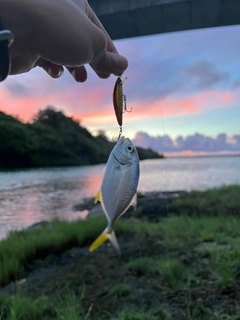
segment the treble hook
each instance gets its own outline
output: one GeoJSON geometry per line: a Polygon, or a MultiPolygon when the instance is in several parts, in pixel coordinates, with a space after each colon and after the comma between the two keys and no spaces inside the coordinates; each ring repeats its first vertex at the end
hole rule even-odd
{"type": "Polygon", "coordinates": [[[116,142],[119,141],[120,138],[122,134],[122,126],[120,126],[119,129],[119,134],[117,139],[116,141],[113,137],[112,139],[112,142],[116,142]]]}
{"type": "Polygon", "coordinates": [[[124,103],[123,113],[126,112],[130,113],[131,111],[132,113],[132,107],[129,111],[127,108],[127,104],[126,101],[127,103],[126,95],[123,95],[123,105],[124,103]]]}

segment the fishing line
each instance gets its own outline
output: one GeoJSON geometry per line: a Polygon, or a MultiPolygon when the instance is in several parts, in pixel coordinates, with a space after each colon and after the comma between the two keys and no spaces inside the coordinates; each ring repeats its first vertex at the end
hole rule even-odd
{"type": "MultiPolygon", "coordinates": [[[[149,75],[153,85],[157,94],[157,100],[160,110],[161,119],[162,123],[163,132],[164,136],[163,143],[163,148],[165,153],[167,152],[166,147],[166,133],[165,129],[163,113],[162,110],[158,93],[157,87],[153,77],[146,63],[139,57],[133,53],[127,52],[124,53],[124,55],[130,55],[136,58],[143,64],[149,75]]],[[[165,197],[167,214],[168,216],[168,201],[167,190],[168,172],[168,163],[167,158],[166,156],[165,168],[165,172],[166,176],[165,177],[165,197]]]]}

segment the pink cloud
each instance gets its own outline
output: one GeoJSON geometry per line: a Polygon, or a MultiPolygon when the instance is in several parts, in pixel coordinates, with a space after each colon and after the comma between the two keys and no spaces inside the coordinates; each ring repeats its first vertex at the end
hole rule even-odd
{"type": "MultiPolygon", "coordinates": [[[[124,88],[127,93],[128,106],[132,108],[134,112],[125,115],[124,122],[128,122],[159,117],[184,116],[202,113],[213,109],[226,108],[240,99],[239,76],[236,67],[239,59],[238,55],[240,44],[238,40],[239,34],[239,27],[228,27],[178,33],[172,33],[139,38],[115,41],[119,51],[129,59],[129,68],[125,73],[129,78],[124,88]],[[158,93],[160,98],[155,98],[158,93]],[[208,75],[208,82],[205,81],[208,75]]],[[[85,125],[116,124],[111,99],[115,77],[105,80],[101,80],[91,71],[87,82],[83,84],[76,83],[66,71],[62,78],[53,80],[38,68],[24,75],[9,77],[0,85],[0,110],[13,115],[19,115],[22,120],[27,121],[40,109],[45,108],[48,104],[62,110],[68,115],[82,121],[85,125]]]]}
{"type": "Polygon", "coordinates": [[[174,152],[168,152],[164,153],[165,156],[170,157],[182,157],[201,156],[220,155],[239,155],[240,153],[240,151],[231,151],[227,150],[215,152],[210,152],[200,151],[198,152],[190,150],[182,150],[184,151],[174,152]]]}
{"type": "MultiPolygon", "coordinates": [[[[44,108],[48,105],[52,105],[64,111],[66,115],[71,116],[83,122],[84,126],[104,124],[115,124],[116,122],[112,104],[112,92],[115,79],[111,78],[110,81],[103,81],[99,80],[95,86],[91,88],[90,83],[80,84],[73,82],[68,83],[68,78],[61,80],[59,87],[57,82],[46,76],[41,76],[39,81],[34,85],[34,94],[23,96],[14,94],[4,85],[0,87],[0,110],[9,114],[19,115],[21,120],[29,121],[38,110],[44,108]],[[43,87],[44,94],[40,95],[36,93],[36,87],[40,93],[43,87]]],[[[153,95],[144,96],[143,90],[139,86],[137,98],[131,97],[131,91],[127,97],[127,102],[128,108],[132,108],[132,114],[124,114],[124,122],[129,122],[133,121],[158,117],[185,116],[191,114],[197,114],[214,109],[227,107],[231,104],[240,99],[240,89],[230,90],[221,90],[204,91],[183,97],[171,94],[156,100],[153,95]]]]}
{"type": "Polygon", "coordinates": [[[186,98],[173,97],[169,97],[162,99],[156,100],[152,102],[141,104],[141,102],[134,102],[131,106],[138,115],[137,117],[145,117],[150,118],[163,115],[164,117],[175,116],[183,116],[191,114],[195,114],[200,113],[214,109],[226,107],[233,103],[237,100],[237,95],[239,95],[239,92],[229,91],[230,92],[213,91],[208,92],[202,92],[194,95],[194,96],[186,98]]]}
{"type": "Polygon", "coordinates": [[[164,136],[152,136],[144,132],[137,132],[133,141],[135,145],[145,148],[152,148],[154,151],[162,153],[162,152],[171,154],[184,155],[203,155],[210,152],[222,154],[228,153],[239,154],[240,152],[240,146],[239,139],[240,135],[228,136],[224,133],[218,135],[214,137],[196,133],[193,135],[189,135],[185,137],[179,136],[175,139],[173,139],[166,135],[164,136]]]}
{"type": "MultiPolygon", "coordinates": [[[[9,114],[17,115],[24,121],[29,121],[38,110],[44,108],[48,105],[53,105],[58,109],[62,109],[67,114],[72,116],[81,118],[86,117],[88,118],[92,116],[96,117],[99,114],[104,114],[106,107],[106,101],[109,96],[109,91],[105,88],[96,88],[83,92],[82,87],[80,90],[79,86],[75,85],[65,90],[56,92],[50,84],[48,92],[40,96],[34,95],[25,96],[15,95],[8,90],[6,86],[0,86],[0,110],[9,114]]],[[[40,87],[38,91],[42,91],[40,87]]],[[[111,96],[109,100],[111,102],[111,96]]]]}
{"type": "MultiPolygon", "coordinates": [[[[87,125],[106,121],[114,123],[115,119],[110,95],[111,89],[106,87],[100,88],[96,88],[90,91],[86,91],[84,95],[80,94],[77,87],[73,87],[65,92],[54,93],[40,97],[19,97],[11,95],[7,89],[1,86],[0,90],[1,102],[1,110],[8,113],[16,115],[20,115],[20,118],[26,121],[32,117],[33,113],[37,112],[39,108],[43,108],[50,104],[66,111],[66,114],[73,116],[77,119],[84,119],[84,123],[87,125]]],[[[124,121],[130,121],[142,118],[164,117],[175,116],[181,116],[200,113],[212,109],[227,107],[230,104],[234,103],[236,99],[236,92],[229,92],[212,91],[208,92],[202,92],[188,98],[170,97],[153,101],[132,101],[127,104],[133,109],[131,116],[126,116],[124,121]]]]}
{"type": "MultiPolygon", "coordinates": [[[[7,89],[3,87],[0,87],[1,111],[14,115],[19,115],[20,119],[24,121],[29,120],[33,115],[39,108],[44,106],[46,102],[46,98],[44,97],[39,98],[39,97],[34,98],[32,97],[24,98],[26,97],[19,97],[11,95],[7,89]]],[[[55,100],[53,98],[48,97],[48,104],[50,104],[55,100]]]]}

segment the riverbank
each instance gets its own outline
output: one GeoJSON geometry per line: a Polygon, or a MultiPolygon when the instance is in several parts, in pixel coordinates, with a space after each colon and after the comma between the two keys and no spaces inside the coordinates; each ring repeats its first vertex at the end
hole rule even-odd
{"type": "MultiPolygon", "coordinates": [[[[182,191],[164,192],[160,192],[154,191],[156,192],[145,192],[143,193],[139,192],[137,198],[137,207],[135,212],[133,208],[129,208],[127,212],[121,217],[124,219],[128,219],[132,217],[141,218],[141,217],[153,222],[160,221],[161,218],[168,216],[169,210],[169,205],[171,205],[174,200],[178,198],[186,192],[182,191]]],[[[94,205],[94,198],[85,198],[81,203],[73,206],[73,211],[82,211],[86,210],[89,211],[88,217],[94,217],[103,216],[104,214],[102,209],[100,203],[94,205]]],[[[176,211],[172,206],[171,210],[176,211]]]]}
{"type": "MultiPolygon", "coordinates": [[[[58,111],[51,107],[48,107],[44,110],[40,110],[35,116],[30,123],[24,123],[17,119],[0,111],[0,134],[1,138],[0,151],[0,169],[12,169],[29,168],[79,166],[106,163],[110,153],[115,144],[107,139],[103,132],[95,137],[85,128],[81,126],[79,122],[70,117],[65,116],[62,111],[58,111]]],[[[158,159],[164,157],[153,150],[137,147],[140,160],[147,159],[158,159]]]]}
{"type": "MultiPolygon", "coordinates": [[[[26,257],[21,259],[27,261],[15,281],[1,289],[6,295],[0,300],[2,319],[11,319],[11,311],[17,319],[102,319],[129,320],[144,319],[148,320],[165,319],[183,320],[188,319],[240,319],[240,308],[238,304],[240,288],[239,268],[240,262],[239,248],[240,210],[239,196],[240,186],[232,186],[203,192],[151,193],[139,194],[137,211],[125,215],[116,224],[116,233],[123,253],[120,259],[110,244],[105,244],[93,253],[89,253],[88,249],[91,242],[103,229],[107,223],[105,217],[90,218],[98,213],[93,211],[92,200],[85,201],[84,207],[91,211],[87,221],[56,223],[44,225],[42,229],[23,231],[18,239],[25,239],[25,245],[36,239],[40,239],[30,260],[26,257]],[[68,236],[71,230],[72,236],[68,241],[69,248],[63,238],[68,236]],[[60,241],[63,249],[61,253],[57,245],[60,241]],[[152,215],[144,214],[149,212],[152,203],[152,215]],[[53,234],[56,228],[58,237],[53,234]],[[47,247],[52,254],[47,253],[47,247]]],[[[15,241],[3,248],[0,243],[0,254],[2,261],[5,254],[13,255],[16,263],[22,242],[15,241]]],[[[1,274],[7,271],[2,263],[1,274]]]]}
{"type": "MultiPolygon", "coordinates": [[[[54,218],[64,219],[66,217],[72,219],[80,218],[82,214],[78,211],[73,211],[72,206],[81,202],[83,198],[90,197],[94,197],[97,193],[100,187],[103,175],[104,165],[93,166],[39,169],[0,173],[0,239],[4,238],[9,230],[26,228],[35,223],[45,220],[51,220],[54,218]]],[[[222,186],[225,182],[228,186],[234,183],[240,184],[240,157],[212,157],[214,158],[176,159],[145,160],[140,162],[140,176],[138,189],[142,193],[159,190],[165,191],[182,190],[205,190],[210,188],[222,186]]]]}

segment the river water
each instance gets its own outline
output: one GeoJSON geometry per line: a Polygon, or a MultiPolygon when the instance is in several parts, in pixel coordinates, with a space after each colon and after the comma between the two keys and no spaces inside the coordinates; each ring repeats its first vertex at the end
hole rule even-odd
{"type": "MultiPolygon", "coordinates": [[[[96,165],[92,166],[55,168],[36,169],[16,171],[0,171],[0,238],[4,238],[10,230],[25,228],[37,222],[45,220],[49,220],[55,217],[67,219],[73,219],[86,216],[87,212],[74,212],[72,208],[76,204],[80,203],[83,198],[95,196],[100,187],[103,174],[104,165],[96,165]]],[[[151,160],[145,160],[140,162],[140,178],[138,190],[142,192],[153,191],[200,190],[232,184],[240,184],[240,156],[223,156],[221,157],[174,158],[151,160]]]]}

